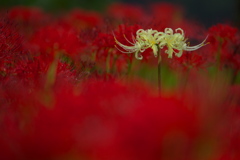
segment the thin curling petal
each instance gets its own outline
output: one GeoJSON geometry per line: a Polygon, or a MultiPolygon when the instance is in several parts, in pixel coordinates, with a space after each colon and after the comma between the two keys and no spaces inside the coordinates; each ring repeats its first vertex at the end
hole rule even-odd
{"type": "Polygon", "coordinates": [[[209,43],[205,43],[206,39],[207,41],[208,36],[203,40],[204,41],[199,44],[194,46],[185,46],[187,47],[183,50],[189,51],[193,51],[198,49],[202,47],[203,46],[207,45],[209,43]]]}
{"type": "Polygon", "coordinates": [[[181,57],[183,52],[183,50],[181,50],[177,53],[174,54],[178,57],[181,57]]]}
{"type": "Polygon", "coordinates": [[[173,49],[171,48],[170,48],[164,52],[168,54],[168,58],[172,58],[173,53],[173,49]]]}
{"type": "Polygon", "coordinates": [[[181,31],[181,34],[184,38],[184,32],[181,28],[177,28],[175,31],[177,32],[178,30],[181,31]]]}
{"type": "Polygon", "coordinates": [[[172,35],[173,35],[173,30],[170,28],[165,28],[164,32],[167,34],[172,35]]]}
{"type": "Polygon", "coordinates": [[[138,53],[140,52],[135,52],[135,58],[139,60],[142,60],[143,58],[144,57],[140,54],[138,53]]]}
{"type": "MultiPolygon", "coordinates": [[[[130,53],[135,52],[141,50],[140,45],[141,44],[134,43],[136,44],[130,43],[134,45],[132,46],[130,46],[124,45],[117,40],[114,34],[113,33],[115,41],[117,45],[124,49],[125,51],[120,50],[117,46],[115,46],[118,50],[124,53],[130,53]]],[[[128,41],[127,38],[126,40],[128,41]]]]}

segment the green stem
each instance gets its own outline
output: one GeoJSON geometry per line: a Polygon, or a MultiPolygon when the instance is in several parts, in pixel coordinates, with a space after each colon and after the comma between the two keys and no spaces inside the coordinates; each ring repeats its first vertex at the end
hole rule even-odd
{"type": "Polygon", "coordinates": [[[46,76],[46,80],[45,84],[44,88],[45,87],[42,93],[42,102],[46,107],[50,108],[54,106],[54,97],[52,92],[52,88],[54,85],[56,80],[57,70],[59,55],[59,53],[55,53],[54,58],[47,71],[46,76]]]}
{"type": "Polygon", "coordinates": [[[233,72],[233,75],[231,81],[232,86],[236,81],[238,73],[238,70],[235,69],[233,72]]]}
{"type": "MultiPolygon", "coordinates": [[[[217,67],[217,69],[218,71],[221,67],[221,56],[222,52],[221,54],[221,49],[219,46],[218,49],[216,57],[217,65],[216,63],[217,67]]],[[[221,47],[223,43],[221,39],[218,41],[220,41],[220,45],[221,47]]]]}
{"type": "Polygon", "coordinates": [[[161,84],[161,58],[160,51],[159,49],[158,56],[158,91],[160,96],[161,94],[161,89],[162,91],[161,84]]]}
{"type": "Polygon", "coordinates": [[[109,78],[108,79],[110,72],[110,66],[111,54],[111,50],[109,50],[108,53],[106,60],[106,71],[107,81],[109,78]]]}
{"type": "Polygon", "coordinates": [[[129,61],[127,71],[127,76],[129,77],[131,72],[132,66],[133,61],[132,63],[132,61],[134,60],[129,59],[129,61]]]}
{"type": "Polygon", "coordinates": [[[59,57],[58,53],[55,53],[55,56],[53,62],[51,63],[47,72],[46,79],[45,88],[48,89],[54,85],[56,79],[56,75],[58,63],[58,58],[59,60],[58,56],[59,57]]]}
{"type": "Polygon", "coordinates": [[[113,72],[117,71],[117,67],[116,63],[118,58],[118,55],[114,55],[112,66],[110,70],[111,73],[115,73],[113,72]]]}

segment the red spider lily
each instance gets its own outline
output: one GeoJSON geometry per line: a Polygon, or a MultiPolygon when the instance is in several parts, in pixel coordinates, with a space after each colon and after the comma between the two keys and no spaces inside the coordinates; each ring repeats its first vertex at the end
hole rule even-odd
{"type": "Polygon", "coordinates": [[[12,160],[19,159],[25,159],[22,157],[17,157],[21,152],[21,148],[19,151],[17,145],[20,139],[21,131],[25,130],[25,126],[29,125],[33,117],[38,110],[39,102],[36,95],[37,91],[35,88],[29,87],[24,85],[19,81],[16,82],[17,78],[11,77],[11,79],[6,82],[2,82],[0,88],[1,99],[0,102],[1,110],[0,114],[1,124],[0,131],[1,129],[0,138],[1,143],[0,148],[5,150],[1,154],[1,158],[12,160]],[[10,145],[15,145],[12,149],[10,145]]]}
{"type": "Polygon", "coordinates": [[[109,67],[113,69],[115,64],[118,66],[118,71],[123,70],[120,68],[127,68],[128,63],[132,63],[132,55],[127,55],[129,54],[122,53],[118,50],[117,50],[115,41],[114,37],[123,43],[129,43],[127,39],[132,40],[132,38],[136,33],[137,30],[141,27],[138,25],[129,26],[125,25],[121,25],[111,33],[102,33],[101,31],[93,42],[93,44],[96,49],[96,62],[101,64],[103,60],[104,65],[106,65],[106,62],[109,57],[109,67]]]}
{"type": "Polygon", "coordinates": [[[122,158],[130,160],[145,159],[151,159],[155,160],[160,159],[190,159],[191,148],[193,147],[193,141],[196,130],[196,126],[193,114],[179,102],[174,99],[170,98],[171,99],[146,97],[142,100],[136,109],[135,109],[133,114],[129,114],[120,124],[120,128],[119,139],[117,148],[119,148],[120,153],[117,154],[115,158],[120,160],[122,158]],[[121,155],[119,159],[117,155],[121,155]]]}
{"type": "Polygon", "coordinates": [[[118,3],[113,3],[115,4],[110,5],[107,10],[107,14],[108,16],[113,18],[114,21],[118,22],[117,24],[119,24],[119,21],[122,22],[120,21],[130,22],[128,23],[145,22],[143,21],[147,19],[146,15],[141,7],[134,5],[118,3]]]}
{"type": "Polygon", "coordinates": [[[8,17],[13,21],[18,24],[18,26],[24,35],[25,36],[30,37],[33,32],[42,26],[44,26],[50,20],[50,16],[43,12],[40,8],[32,7],[17,6],[10,9],[8,13],[8,17]]]}
{"type": "Polygon", "coordinates": [[[154,18],[154,22],[157,23],[161,22],[160,24],[165,26],[166,27],[170,27],[177,26],[175,25],[180,23],[183,19],[183,8],[179,7],[181,6],[174,5],[170,3],[163,2],[161,3],[155,3],[151,5],[151,13],[154,18]]]}
{"type": "MultiPolygon", "coordinates": [[[[61,157],[62,156],[92,156],[91,151],[88,155],[89,151],[95,150],[95,147],[100,148],[109,143],[102,136],[108,136],[107,132],[104,132],[109,122],[110,132],[112,129],[112,122],[107,120],[116,118],[111,116],[112,112],[112,108],[108,105],[106,109],[102,103],[107,99],[100,99],[106,96],[111,97],[110,93],[112,90],[116,94],[122,95],[122,93],[127,93],[126,88],[113,84],[105,84],[101,82],[98,83],[88,83],[84,85],[83,91],[79,95],[76,89],[76,93],[72,87],[68,87],[58,90],[54,94],[55,103],[52,109],[46,108],[39,104],[35,104],[28,107],[24,105],[22,106],[16,101],[15,106],[27,111],[29,107],[33,107],[37,114],[33,113],[34,114],[29,113],[28,117],[32,117],[27,125],[25,124],[24,128],[20,129],[19,117],[9,112],[5,113],[1,119],[4,118],[3,122],[6,126],[1,126],[1,147],[6,147],[5,150],[11,153],[10,157],[15,157],[12,159],[45,159],[61,157]],[[103,84],[111,91],[104,94],[99,94],[99,91],[96,92],[94,88],[99,85],[103,84]],[[100,118],[103,122],[96,128],[91,118],[92,117],[100,118]],[[92,101],[92,104],[87,104],[91,94],[96,96],[97,101],[92,101]],[[103,118],[107,115],[107,119],[103,118]],[[8,132],[8,136],[4,134],[8,132]],[[12,117],[14,119],[8,119],[12,117]],[[93,134],[97,132],[97,135],[93,134]],[[7,138],[7,141],[3,140],[7,138]],[[77,155],[70,155],[75,154],[77,155]]],[[[21,101],[28,102],[28,99],[22,99],[27,95],[19,89],[19,96],[21,101]]],[[[12,90],[10,100],[15,101],[17,97],[12,90]]],[[[39,101],[44,101],[40,96],[39,101]]],[[[113,104],[118,102],[113,99],[113,104]]],[[[31,95],[29,98],[34,101],[31,95]]],[[[118,113],[117,108],[114,112],[118,113]]],[[[1,151],[1,155],[5,155],[1,151]]]]}
{"type": "MultiPolygon", "coordinates": [[[[133,84],[131,88],[115,82],[91,82],[83,83],[79,90],[68,86],[57,90],[53,93],[53,98],[54,102],[52,108],[47,108],[35,102],[44,101],[40,96],[37,101],[33,97],[30,104],[27,99],[20,98],[22,102],[18,104],[18,100],[15,105],[24,113],[28,113],[28,117],[22,118],[18,117],[25,122],[23,128],[17,119],[9,119],[11,117],[9,112],[3,115],[3,126],[1,129],[1,142],[0,147],[5,147],[6,153],[11,153],[11,157],[15,157],[12,159],[49,159],[67,156],[77,158],[84,157],[94,159],[120,159],[119,157],[128,159],[145,158],[149,156],[154,159],[158,158],[162,153],[157,151],[162,150],[161,145],[166,140],[172,140],[170,134],[176,135],[180,134],[186,136],[187,141],[178,143],[186,145],[186,150],[191,143],[187,140],[194,135],[194,126],[192,126],[192,116],[187,108],[179,107],[179,103],[175,100],[149,97],[149,90],[138,83],[133,84]],[[144,145],[138,146],[139,142],[144,145]],[[90,100],[93,96],[95,100],[90,100]],[[143,150],[145,152],[138,152],[143,150]]],[[[19,96],[28,96],[22,92],[19,96]]]]}
{"type": "Polygon", "coordinates": [[[60,25],[54,24],[56,25],[51,25],[40,29],[39,31],[34,34],[30,42],[30,47],[34,49],[34,50],[42,53],[43,54],[47,54],[54,55],[57,53],[63,53],[70,56],[73,56],[81,53],[82,49],[85,47],[83,42],[82,41],[79,37],[77,33],[73,28],[64,25],[60,25]]]}
{"type": "MultiPolygon", "coordinates": [[[[15,67],[13,71],[14,73],[14,78],[25,85],[30,87],[37,88],[43,87],[46,79],[47,73],[52,62],[51,60],[47,61],[47,59],[42,59],[39,57],[34,57],[33,59],[29,60],[22,61],[15,67]]],[[[75,69],[68,64],[64,62],[58,61],[57,65],[56,74],[56,83],[75,83],[78,81],[79,75],[81,72],[77,74],[75,69]]]]}
{"type": "Polygon", "coordinates": [[[14,73],[14,77],[9,77],[10,79],[13,78],[27,86],[36,87],[42,87],[43,85],[43,81],[49,65],[51,63],[48,61],[44,60],[40,60],[34,57],[30,60],[24,60],[19,62],[16,66],[13,71],[14,73]]]}
{"type": "Polygon", "coordinates": [[[100,32],[97,36],[93,43],[93,45],[97,47],[98,50],[102,48],[114,48],[115,43],[113,34],[111,33],[104,33],[100,32]]]}
{"type": "Polygon", "coordinates": [[[65,21],[72,26],[78,31],[80,31],[86,29],[91,29],[95,27],[101,26],[103,22],[103,20],[101,14],[96,12],[90,11],[88,11],[77,9],[73,10],[62,20],[65,21]]]}
{"type": "Polygon", "coordinates": [[[136,37],[136,34],[137,30],[141,29],[141,26],[139,25],[134,25],[130,26],[126,25],[119,25],[117,29],[115,31],[113,36],[115,36],[118,41],[121,41],[119,42],[126,44],[124,43],[129,44],[129,40],[131,42],[133,42],[133,37],[136,37]]]}
{"type": "Polygon", "coordinates": [[[234,159],[239,158],[239,148],[236,146],[233,147],[234,141],[233,139],[237,140],[240,137],[236,133],[239,133],[239,126],[238,117],[238,113],[236,113],[238,107],[235,103],[239,101],[239,96],[229,92],[229,81],[227,81],[228,78],[220,74],[216,75],[213,80],[209,77],[201,75],[196,72],[189,72],[189,75],[185,90],[180,90],[179,95],[180,99],[184,101],[184,104],[189,105],[190,108],[195,111],[198,120],[199,130],[197,138],[195,142],[195,147],[199,148],[195,151],[195,157],[201,156],[207,158],[221,160],[225,158],[234,159]],[[208,147],[208,153],[206,153],[204,148],[208,147]],[[233,134],[233,129],[235,133],[233,134]]]}
{"type": "Polygon", "coordinates": [[[115,48],[115,41],[114,36],[120,41],[124,43],[129,43],[126,39],[132,40],[132,36],[133,38],[136,34],[136,31],[141,28],[139,25],[132,25],[130,26],[122,24],[124,25],[118,25],[117,29],[110,31],[110,33],[102,33],[100,32],[96,39],[93,43],[96,47],[101,48],[115,48]]]}
{"type": "Polygon", "coordinates": [[[30,94],[25,93],[27,88],[17,93],[12,91],[8,93],[10,102],[9,109],[13,105],[18,109],[11,112],[5,112],[1,114],[0,142],[1,154],[9,159],[55,159],[61,157],[77,159],[84,157],[89,159],[108,160],[116,160],[125,159],[129,160],[142,159],[195,159],[200,153],[203,157],[214,156],[216,159],[223,156],[224,152],[238,155],[238,137],[239,130],[235,127],[234,136],[229,134],[229,124],[233,124],[239,127],[237,115],[231,118],[228,110],[229,102],[226,98],[225,90],[219,86],[221,82],[216,85],[217,90],[213,90],[217,94],[211,95],[207,87],[208,83],[203,84],[198,82],[206,82],[202,79],[196,76],[197,80],[191,81],[189,90],[181,95],[179,100],[176,91],[171,98],[156,97],[150,89],[138,81],[132,82],[128,85],[124,85],[119,82],[107,81],[88,81],[83,83],[79,86],[65,85],[58,86],[51,94],[52,105],[45,106],[45,101],[47,97],[38,96],[40,92],[36,90],[30,94]],[[218,146],[218,148],[210,148],[207,155],[202,149],[207,146],[212,147],[218,146]],[[221,97],[221,102],[214,101],[217,96],[221,97]],[[205,103],[206,93],[209,93],[208,97],[205,103]],[[237,143],[228,144],[232,140],[237,143]],[[22,113],[21,117],[16,113],[22,113]],[[222,102],[228,102],[223,104],[219,106],[222,102]],[[221,116],[224,112],[226,116],[221,116]],[[195,94],[191,94],[193,90],[195,94]],[[31,101],[27,100],[31,97],[31,101]]]}
{"type": "Polygon", "coordinates": [[[28,23],[28,25],[33,24],[40,23],[44,19],[46,18],[43,12],[40,8],[28,7],[20,6],[16,6],[18,7],[14,7],[9,10],[8,15],[9,13],[9,18],[10,18],[17,21],[21,21],[25,23],[28,23]]]}
{"type": "Polygon", "coordinates": [[[206,38],[202,35],[207,35],[202,33],[207,31],[204,30],[204,28],[200,22],[193,20],[185,18],[185,14],[184,10],[181,6],[170,3],[162,2],[158,3],[155,3],[151,5],[151,17],[153,17],[152,21],[147,27],[147,28],[151,28],[159,31],[163,31],[166,28],[182,28],[187,36],[186,37],[198,39],[202,39],[206,38]]]}
{"type": "MultiPolygon", "coordinates": [[[[29,48],[31,49],[31,52],[35,58],[35,60],[39,60],[41,65],[42,64],[48,67],[46,74],[47,79],[46,80],[48,84],[52,80],[51,84],[52,86],[58,76],[57,68],[59,64],[58,59],[62,62],[72,65],[72,70],[74,67],[74,71],[79,77],[86,69],[90,69],[93,67],[90,61],[89,64],[90,65],[86,66],[85,60],[82,59],[82,55],[84,58],[86,46],[91,44],[91,36],[87,37],[82,34],[78,34],[75,29],[74,29],[68,25],[62,23],[60,24],[55,24],[42,28],[37,32],[33,36],[29,44],[29,48]],[[43,61],[43,63],[40,62],[43,61]]],[[[91,46],[89,46],[87,53],[91,53],[91,46]]]]}
{"type": "Polygon", "coordinates": [[[168,63],[172,69],[179,71],[189,71],[191,69],[203,69],[209,66],[210,60],[210,59],[206,53],[204,52],[209,52],[206,50],[204,51],[196,51],[185,53],[180,57],[178,58],[173,59],[165,58],[165,59],[168,63]]]}
{"type": "Polygon", "coordinates": [[[209,28],[209,37],[208,39],[211,45],[211,51],[216,57],[217,61],[222,65],[220,66],[226,65],[230,66],[235,69],[239,69],[239,64],[238,60],[239,54],[238,55],[239,50],[240,40],[239,33],[238,29],[233,27],[229,25],[223,24],[218,24],[209,28]]]}
{"type": "MultiPolygon", "coordinates": [[[[162,3],[152,7],[152,16],[156,18],[156,22],[149,26],[149,20],[141,8],[128,5],[115,4],[109,7],[108,11],[111,23],[106,26],[101,25],[103,21],[100,14],[81,10],[74,10],[56,22],[46,25],[45,12],[29,8],[15,8],[10,11],[8,18],[3,17],[0,21],[0,159],[9,160],[76,159],[99,160],[191,160],[199,159],[224,160],[240,160],[240,96],[240,90],[238,85],[232,85],[229,78],[225,72],[218,72],[210,77],[204,76],[206,72],[197,70],[212,65],[215,59],[219,60],[219,66],[229,67],[237,73],[240,66],[239,47],[240,43],[238,29],[227,25],[218,25],[211,27],[208,31],[210,44],[198,51],[185,53],[179,58],[169,59],[164,52],[165,48],[161,50],[163,65],[167,64],[163,75],[173,75],[167,74],[169,66],[176,71],[187,71],[176,80],[180,81],[174,91],[163,92],[158,97],[156,87],[151,87],[139,80],[123,79],[133,60],[132,54],[122,53],[115,46],[115,38],[124,45],[131,45],[138,29],[147,28],[162,30],[166,27],[183,28],[189,38],[203,38],[196,35],[206,32],[202,27],[184,18],[182,9],[174,5],[162,3]],[[26,26],[23,38],[19,34],[17,22],[21,27],[26,26]],[[109,27],[117,24],[122,20],[136,25],[123,24],[117,27],[109,27]],[[26,40],[25,34],[29,34],[30,39],[26,40]],[[140,26],[135,22],[145,22],[140,26]],[[28,27],[32,33],[28,33],[28,27]],[[36,17],[37,22],[32,17],[36,17]],[[184,81],[184,86],[180,85],[184,81]]],[[[151,60],[153,50],[149,49],[143,53],[144,59],[151,60]]],[[[155,57],[155,62],[151,61],[143,66],[143,71],[149,72],[149,66],[157,62],[155,57]]]]}
{"type": "MultiPolygon", "coordinates": [[[[174,28],[179,28],[177,27],[181,28],[185,31],[186,37],[188,37],[190,40],[191,42],[191,39],[196,40],[203,41],[201,40],[205,39],[208,34],[205,28],[201,23],[194,20],[187,19],[183,19],[183,20],[179,22],[179,23],[174,26],[174,28]]],[[[208,39],[207,40],[208,42],[208,39]]]]}
{"type": "Polygon", "coordinates": [[[13,73],[13,70],[14,68],[21,60],[26,58],[26,53],[27,53],[23,46],[23,39],[19,34],[18,30],[16,30],[15,25],[7,18],[2,18],[0,21],[0,74],[1,72],[0,77],[2,78],[8,75],[13,73]]]}
{"type": "Polygon", "coordinates": [[[22,42],[22,38],[19,34],[14,25],[9,19],[5,18],[4,18],[0,20],[0,32],[1,30],[0,39],[0,44],[1,42],[0,49],[1,49],[0,56],[2,58],[14,55],[21,55],[22,49],[23,51],[22,42]]]}

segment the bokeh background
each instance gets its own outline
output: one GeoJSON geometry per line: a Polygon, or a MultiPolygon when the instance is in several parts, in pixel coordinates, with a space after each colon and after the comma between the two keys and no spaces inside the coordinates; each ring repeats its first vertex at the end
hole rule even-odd
{"type": "Polygon", "coordinates": [[[0,0],[0,160],[136,160],[240,160],[240,30],[234,26],[239,25],[239,0],[203,0],[199,1],[181,0],[172,0],[157,4],[164,1],[142,0],[124,0],[120,1],[97,0],[0,0]],[[161,50],[158,58],[154,57],[152,50],[157,48],[161,50]],[[136,54],[126,54],[119,50],[134,52],[136,54]],[[139,60],[140,54],[144,49],[143,60],[139,60]],[[191,52],[184,52],[180,56],[182,50],[196,50],[191,52]],[[160,54],[163,60],[159,64],[160,54]],[[174,35],[170,28],[176,30],[174,35]],[[124,4],[112,4],[119,2],[124,4]]]}
{"type": "MultiPolygon", "coordinates": [[[[235,25],[239,27],[240,25],[240,19],[239,17],[240,13],[239,8],[240,10],[240,0],[168,0],[164,2],[167,2],[173,3],[182,7],[185,11],[187,17],[199,21],[207,27],[217,23],[230,23],[235,25]]],[[[100,12],[104,11],[107,6],[112,3],[117,2],[121,2],[134,4],[139,5],[143,7],[147,10],[149,8],[145,7],[149,4],[157,2],[162,2],[164,1],[158,0],[117,0],[119,1],[113,0],[0,0],[0,8],[8,8],[12,6],[20,5],[29,6],[37,6],[47,11],[60,13],[60,12],[69,10],[78,7],[83,9],[99,11],[100,12]]]]}

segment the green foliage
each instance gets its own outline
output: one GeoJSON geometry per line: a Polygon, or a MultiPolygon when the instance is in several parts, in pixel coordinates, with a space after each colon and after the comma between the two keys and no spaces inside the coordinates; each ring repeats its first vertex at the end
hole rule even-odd
{"type": "Polygon", "coordinates": [[[101,11],[110,3],[110,0],[100,0],[102,1],[96,0],[72,0],[68,1],[64,0],[3,0],[1,1],[0,2],[0,7],[3,8],[14,6],[19,6],[17,5],[26,6],[36,6],[44,9],[45,10],[50,11],[57,12],[65,10],[69,10],[73,8],[77,8],[78,7],[90,10],[94,10],[101,11]]]}

